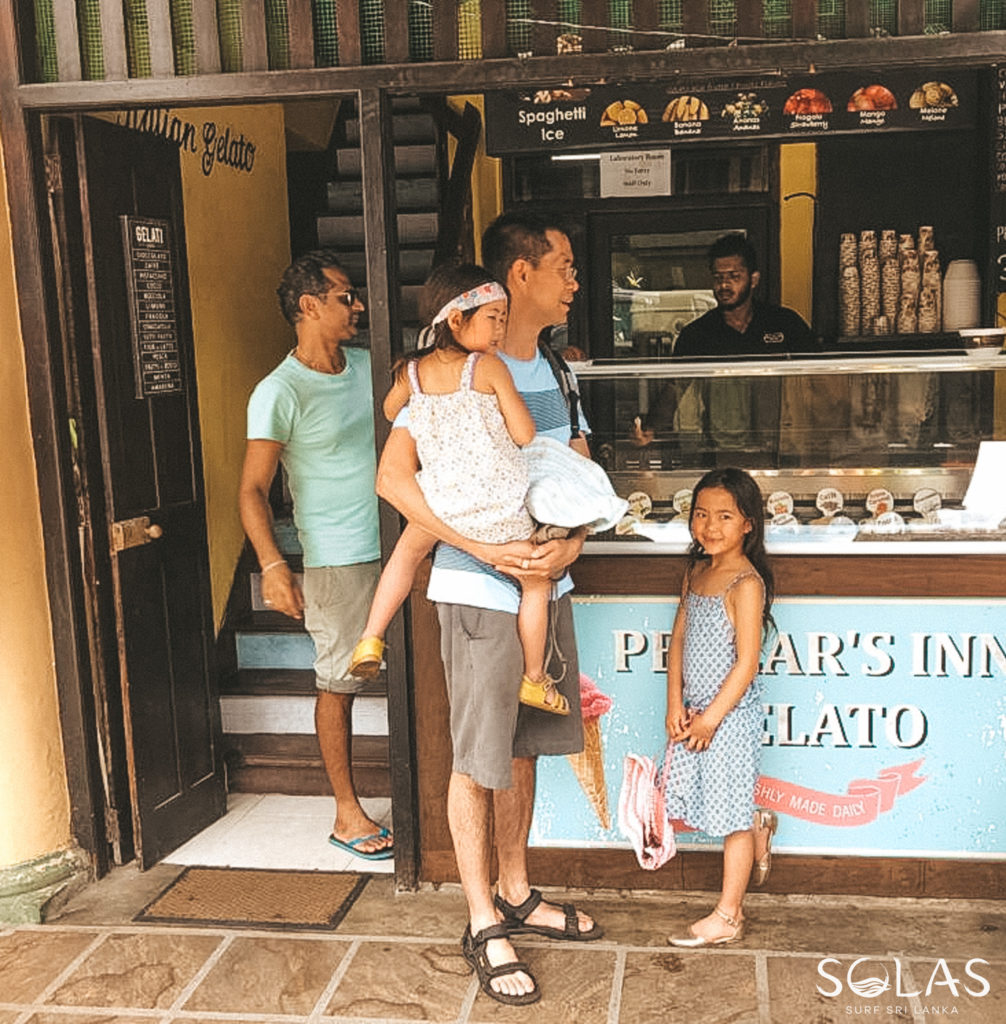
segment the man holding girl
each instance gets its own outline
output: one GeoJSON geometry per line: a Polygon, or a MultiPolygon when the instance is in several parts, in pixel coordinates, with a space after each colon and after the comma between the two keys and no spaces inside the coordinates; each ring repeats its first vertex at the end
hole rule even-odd
{"type": "MultiPolygon", "coordinates": [[[[395,421],[378,468],[377,491],[412,523],[441,541],[435,552],[428,593],[437,604],[441,630],[441,647],[450,698],[454,764],[448,788],[448,819],[470,918],[461,944],[466,958],[478,972],[483,991],[503,1003],[526,1004],[541,997],[533,975],[516,957],[509,935],[521,931],[577,940],[599,939],[602,930],[584,913],[548,902],[528,884],[526,855],[534,801],[536,757],[578,752],[583,746],[578,670],[567,567],[580,555],[585,530],[537,546],[522,540],[496,546],[470,540],[432,513],[415,478],[420,465],[406,410],[395,421]],[[521,581],[556,581],[551,607],[557,648],[547,668],[570,713],[554,714],[516,703],[515,683],[523,675],[524,659],[517,628],[521,581]],[[491,889],[490,865],[494,838],[500,868],[496,896],[491,889]],[[499,743],[501,729],[513,738],[499,743]]],[[[589,455],[584,438],[573,437],[567,400],[551,366],[537,348],[542,329],[565,321],[578,286],[570,241],[562,231],[532,217],[505,213],[488,228],[483,239],[483,262],[511,296],[505,336],[497,351],[533,417],[535,430],[589,455]]]]}

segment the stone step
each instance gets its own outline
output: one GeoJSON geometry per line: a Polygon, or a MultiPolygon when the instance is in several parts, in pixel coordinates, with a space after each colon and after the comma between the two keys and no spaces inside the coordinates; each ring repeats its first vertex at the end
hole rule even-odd
{"type": "MultiPolygon", "coordinates": [[[[400,178],[396,181],[395,190],[396,205],[398,210],[437,210],[440,205],[440,196],[436,178],[400,178]]],[[[364,201],[362,179],[350,179],[327,182],[327,210],[332,213],[351,213],[362,214],[364,201]]]]}
{"type": "MultiPolygon", "coordinates": [[[[437,135],[436,123],[428,112],[394,112],[392,119],[392,138],[396,144],[410,144],[435,142],[437,135]]],[[[346,120],[346,141],[353,146],[359,145],[360,139],[359,119],[354,117],[346,120]]]]}
{"type": "MultiPolygon", "coordinates": [[[[433,262],[434,248],[399,249],[398,280],[400,284],[421,286],[429,274],[433,262]]],[[[339,251],[340,262],[353,282],[362,287],[365,283],[367,270],[365,250],[339,251]]]]}
{"type": "MultiPolygon", "coordinates": [[[[223,733],[247,735],[260,734],[313,735],[315,730],[314,714],[315,695],[282,695],[262,696],[239,694],[224,694],[219,698],[223,733]]],[[[383,695],[360,695],[354,700],[352,720],[354,735],[388,736],[387,698],[383,695]]]]}
{"type": "MultiPolygon", "coordinates": [[[[316,226],[319,245],[325,246],[358,248],[365,244],[364,217],[355,215],[323,215],[316,218],[316,226]]],[[[418,213],[400,213],[395,217],[399,243],[403,245],[428,246],[436,242],[438,230],[439,216],[437,212],[422,212],[418,213]]]]}
{"type": "MultiPolygon", "coordinates": [[[[432,144],[398,145],[393,146],[394,168],[396,175],[434,175],[438,174],[437,153],[437,146],[432,144]]],[[[336,168],[339,178],[358,178],[362,176],[362,161],[360,149],[354,147],[338,149],[336,156],[336,168]]]]}

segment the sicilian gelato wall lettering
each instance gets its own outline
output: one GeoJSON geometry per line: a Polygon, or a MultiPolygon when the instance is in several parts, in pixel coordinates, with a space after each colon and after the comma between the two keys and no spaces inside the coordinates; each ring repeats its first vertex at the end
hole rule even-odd
{"type": "Polygon", "coordinates": [[[142,108],[121,113],[119,123],[132,130],[156,135],[174,144],[181,153],[197,156],[203,175],[210,176],[216,167],[223,166],[239,172],[252,173],[257,152],[255,143],[229,125],[210,120],[197,124],[187,121],[165,108],[142,108]]]}
{"type": "MultiPolygon", "coordinates": [[[[1006,601],[781,598],[772,610],[779,629],[764,646],[762,666],[764,720],[762,773],[754,799],[780,813],[779,848],[794,852],[1006,857],[1006,670],[1006,601]]],[[[617,805],[623,758],[632,753],[661,758],[665,742],[666,666],[676,599],[582,598],[574,600],[585,721],[590,733],[589,750],[579,759],[541,759],[533,834],[538,845],[627,845],[611,823],[607,807],[617,805]]],[[[681,847],[708,847],[715,840],[684,830],[678,839],[681,847]]]]}

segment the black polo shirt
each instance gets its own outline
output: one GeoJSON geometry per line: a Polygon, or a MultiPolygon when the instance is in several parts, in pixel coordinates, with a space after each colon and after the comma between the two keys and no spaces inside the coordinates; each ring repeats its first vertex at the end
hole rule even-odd
{"type": "Polygon", "coordinates": [[[742,334],[727,324],[719,307],[712,310],[681,329],[672,354],[677,357],[771,355],[814,352],[818,347],[808,326],[798,314],[788,308],[764,304],[755,300],[752,309],[752,318],[746,330],[742,334]]]}

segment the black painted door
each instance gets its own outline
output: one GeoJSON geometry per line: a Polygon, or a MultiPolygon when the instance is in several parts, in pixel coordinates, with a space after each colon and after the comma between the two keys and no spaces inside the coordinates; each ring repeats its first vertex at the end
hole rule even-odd
{"type": "Polygon", "coordinates": [[[177,150],[165,141],[84,116],[78,123],[77,153],[97,424],[100,439],[105,518],[108,528],[129,779],[137,854],[142,868],[151,866],[220,816],[225,808],[218,696],[212,657],[213,633],[195,371],[187,285],[181,179],[177,150]],[[123,237],[127,231],[135,241],[161,240],[148,255],[130,253],[123,237]]]}

